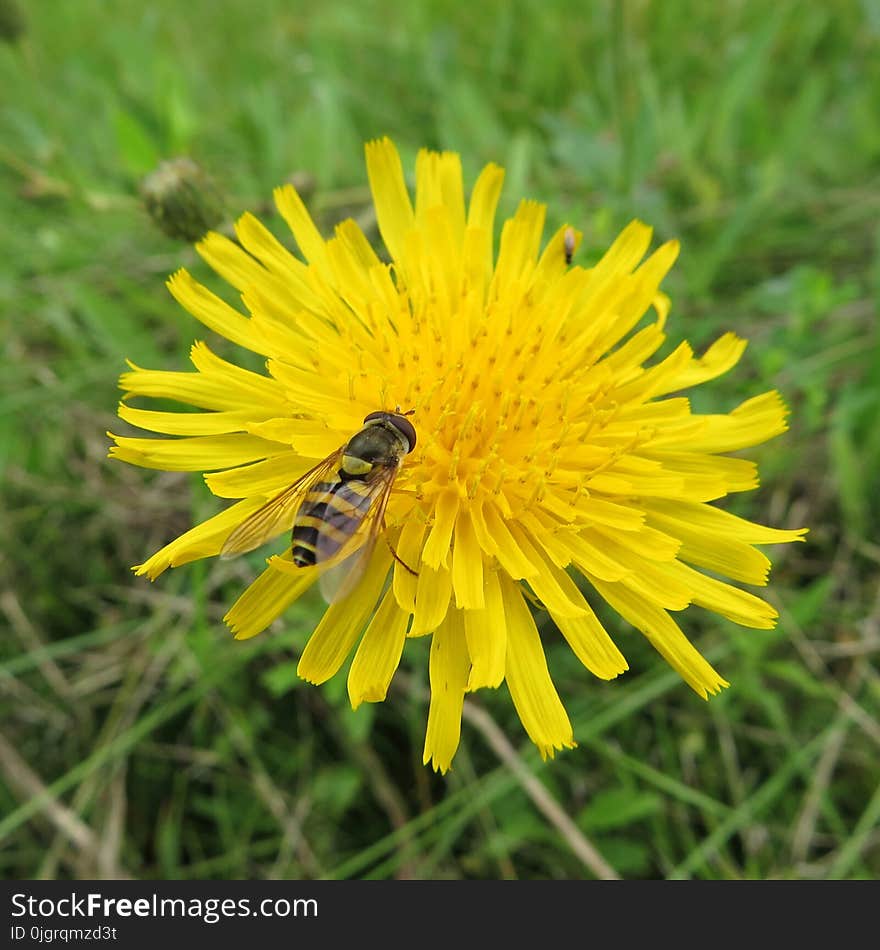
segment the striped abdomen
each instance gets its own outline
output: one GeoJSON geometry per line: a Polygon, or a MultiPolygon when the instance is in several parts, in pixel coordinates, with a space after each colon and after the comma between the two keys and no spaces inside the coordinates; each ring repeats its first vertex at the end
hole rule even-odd
{"type": "Polygon", "coordinates": [[[333,481],[319,482],[309,490],[300,507],[295,519],[292,535],[292,559],[297,566],[304,567],[327,560],[337,553],[354,534],[369,510],[376,495],[365,475],[361,477],[339,478],[333,481]]]}

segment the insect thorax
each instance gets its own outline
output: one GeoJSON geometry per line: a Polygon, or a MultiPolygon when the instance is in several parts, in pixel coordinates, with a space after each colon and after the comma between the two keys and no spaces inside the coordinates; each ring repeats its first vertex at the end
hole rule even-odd
{"type": "Polygon", "coordinates": [[[359,475],[367,474],[374,465],[386,466],[392,464],[397,464],[407,448],[401,435],[392,428],[381,425],[372,425],[366,427],[354,435],[345,447],[342,467],[344,474],[359,475]]]}

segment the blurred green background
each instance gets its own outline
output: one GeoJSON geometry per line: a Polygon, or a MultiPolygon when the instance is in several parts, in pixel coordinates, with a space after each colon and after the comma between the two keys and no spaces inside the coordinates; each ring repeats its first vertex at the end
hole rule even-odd
{"type": "Polygon", "coordinates": [[[880,2],[682,2],[367,0],[355,3],[45,0],[28,7],[23,35],[0,45],[0,317],[2,321],[0,573],[0,858],[3,877],[294,878],[336,877],[581,878],[598,873],[582,850],[588,839],[619,876],[634,878],[870,878],[880,873],[880,591],[880,424],[880,247],[880,2]],[[164,278],[182,264],[220,290],[190,246],[161,235],[138,202],[138,181],[163,158],[186,153],[199,160],[225,190],[230,216],[253,209],[284,236],[268,205],[272,187],[296,174],[313,184],[309,205],[326,230],[343,215],[369,215],[362,142],[383,133],[396,139],[408,170],[420,145],[459,150],[469,184],[486,160],[507,166],[504,213],[525,195],[547,202],[549,225],[572,221],[587,235],[579,259],[589,261],[635,215],[655,225],[658,239],[681,237],[683,254],[664,286],[673,298],[669,348],[686,337],[699,349],[727,329],[752,340],[740,367],[695,395],[700,410],[726,411],[747,397],[777,386],[792,408],[790,432],[757,450],[763,487],[730,503],[736,511],[773,526],[812,528],[806,544],[776,549],[769,596],[782,615],[775,631],[748,631],[693,608],[682,622],[733,687],[706,705],[621,620],[605,617],[632,670],[615,683],[594,681],[550,626],[541,628],[551,668],[580,745],[545,766],[523,734],[505,690],[479,693],[452,771],[443,779],[422,767],[426,644],[411,641],[388,702],[350,711],[342,674],[320,689],[298,682],[295,661],[322,606],[309,597],[254,642],[233,642],[220,618],[259,567],[261,557],[180,567],[151,585],[128,569],[218,506],[197,476],[148,472],[106,460],[124,357],[153,368],[186,369],[189,344],[206,332],[166,294],[164,278]],[[479,712],[488,713],[513,746],[505,749],[479,712]]]}

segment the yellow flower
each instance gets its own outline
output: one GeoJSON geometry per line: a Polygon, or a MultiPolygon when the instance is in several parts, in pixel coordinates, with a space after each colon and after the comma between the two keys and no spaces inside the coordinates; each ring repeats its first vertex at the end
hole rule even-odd
{"type": "MultiPolygon", "coordinates": [[[[749,399],[728,414],[696,414],[680,391],[723,374],[738,362],[746,343],[728,332],[697,357],[686,343],[647,368],[643,366],[662,345],[669,300],[658,288],[679,252],[669,241],[646,258],[652,230],[640,221],[631,222],[602,258],[586,267],[568,265],[578,237],[564,227],[541,249],[545,206],[525,200],[502,228],[497,258],[493,251],[494,217],[504,172],[493,164],[483,170],[466,202],[458,154],[419,152],[413,205],[395,146],[385,138],[366,145],[367,168],[382,238],[393,263],[383,263],[354,222],[346,221],[325,241],[292,186],[276,190],[276,205],[292,231],[302,257],[294,255],[249,213],[236,226],[238,243],[211,232],[197,247],[209,265],[240,292],[247,316],[180,271],[168,281],[173,296],[208,328],[267,359],[265,376],[221,359],[200,341],[191,348],[195,373],[133,369],[120,378],[127,395],[172,399],[207,411],[182,413],[151,411],[120,404],[124,421],[172,439],[116,438],[111,456],[149,468],[210,472],[204,478],[214,495],[240,500],[160,550],[135,570],[154,580],[165,569],[219,553],[227,536],[253,512],[354,436],[370,412],[412,409],[418,444],[404,459],[385,513],[386,544],[377,544],[355,588],[328,607],[299,660],[299,674],[315,684],[333,677],[357,644],[347,681],[352,704],[383,700],[408,637],[430,635],[430,701],[424,759],[443,772],[450,767],[458,742],[465,692],[506,684],[525,730],[545,757],[574,744],[571,725],[549,675],[539,634],[526,598],[540,601],[584,666],[600,679],[612,679],[627,669],[626,661],[587,601],[601,598],[640,632],[703,698],[728,685],[683,635],[671,614],[693,603],[748,627],[771,628],[777,612],[763,600],[713,576],[766,585],[770,562],[755,546],[798,540],[805,532],[754,525],[709,503],[759,484],[754,462],[724,454],[763,442],[786,429],[784,404],[774,390],[749,399]]],[[[267,627],[315,581],[319,568],[299,567],[291,560],[288,520],[286,553],[275,557],[226,615],[236,638],[250,638],[267,627]]]]}

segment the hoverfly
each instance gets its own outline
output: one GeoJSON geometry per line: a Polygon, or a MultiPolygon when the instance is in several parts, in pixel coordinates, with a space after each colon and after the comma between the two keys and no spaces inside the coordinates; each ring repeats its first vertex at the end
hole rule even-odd
{"type": "MultiPolygon", "coordinates": [[[[404,457],[416,447],[416,432],[405,412],[372,411],[364,419],[363,427],[344,444],[253,513],[228,535],[220,553],[225,558],[252,550],[279,533],[292,527],[292,561],[302,568],[333,562],[340,570],[321,573],[320,588],[328,601],[336,600],[350,591],[367,562],[384,523],[384,515],[390,494],[404,457]],[[362,526],[366,526],[366,537],[362,545],[347,555],[344,550],[362,526]],[[341,587],[334,590],[334,585],[341,580],[339,574],[346,575],[341,587]]],[[[411,573],[416,573],[399,559],[392,549],[395,558],[411,573]]]]}

